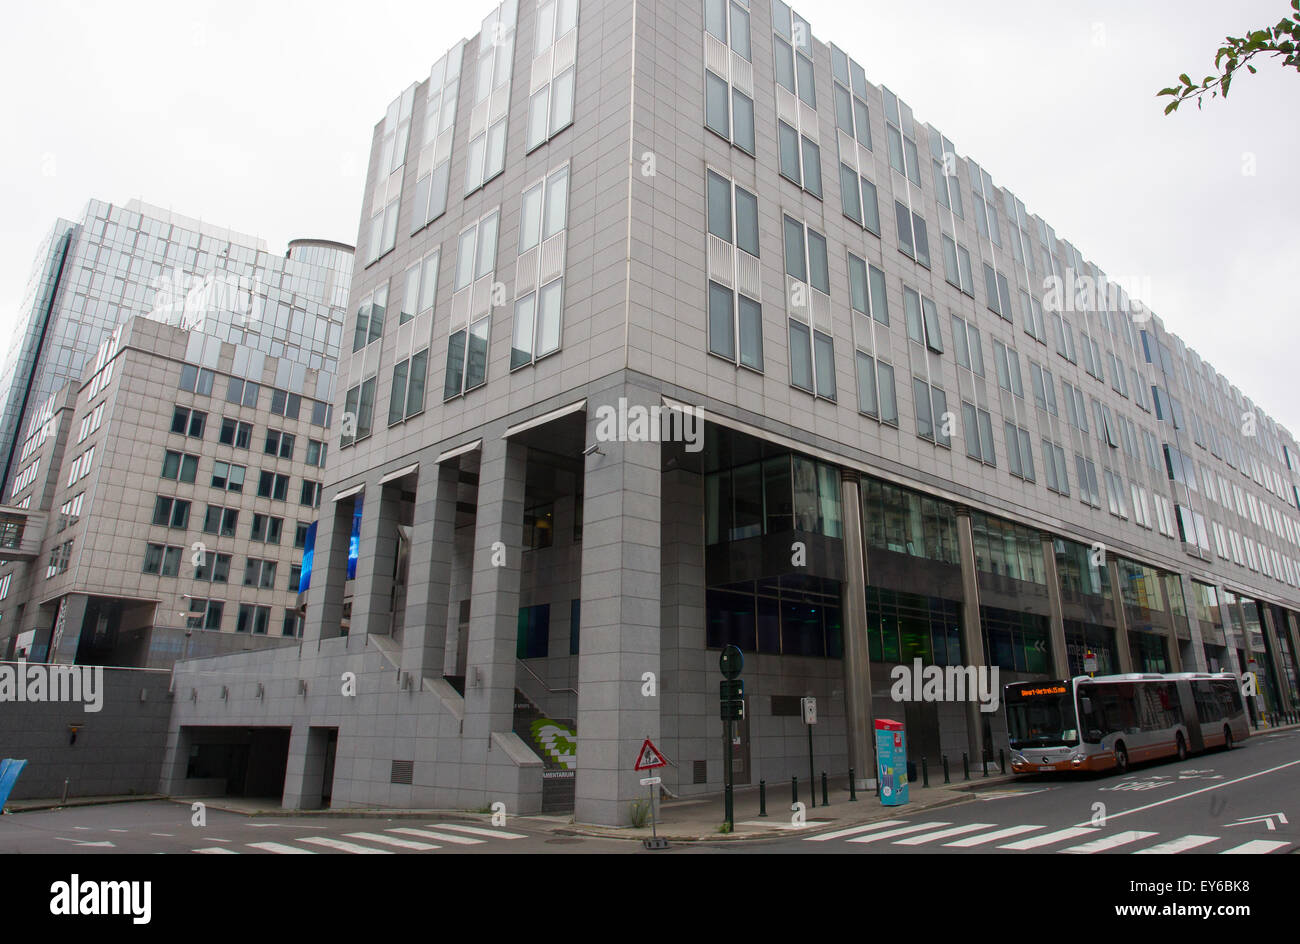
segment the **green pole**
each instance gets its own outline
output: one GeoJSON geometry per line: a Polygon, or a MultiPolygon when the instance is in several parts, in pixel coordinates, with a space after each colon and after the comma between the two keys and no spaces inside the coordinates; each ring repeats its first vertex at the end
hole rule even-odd
{"type": "Polygon", "coordinates": [[[809,754],[810,776],[809,780],[810,788],[810,804],[811,808],[816,808],[816,795],[813,754],[812,724],[806,724],[808,735],[809,754]]]}
{"type": "Polygon", "coordinates": [[[729,718],[724,725],[725,736],[724,807],[726,824],[729,831],[734,831],[733,797],[732,782],[733,777],[732,748],[732,722],[729,718]]]}

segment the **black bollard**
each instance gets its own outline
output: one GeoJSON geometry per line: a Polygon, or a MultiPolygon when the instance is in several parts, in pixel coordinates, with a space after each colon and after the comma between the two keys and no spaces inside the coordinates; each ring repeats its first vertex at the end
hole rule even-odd
{"type": "Polygon", "coordinates": [[[971,780],[970,776],[968,756],[968,752],[963,752],[963,764],[964,780],[967,781],[971,780]]]}
{"type": "Polygon", "coordinates": [[[766,809],[766,785],[765,780],[760,780],[759,789],[760,808],[759,817],[765,817],[768,815],[766,809]]]}
{"type": "Polygon", "coordinates": [[[1003,749],[999,749],[999,764],[1001,775],[1006,775],[1005,752],[1003,749]]]}
{"type": "Polygon", "coordinates": [[[928,765],[927,758],[923,755],[921,759],[923,786],[925,787],[929,787],[928,765]]]}
{"type": "Polygon", "coordinates": [[[829,805],[828,796],[828,783],[826,771],[823,771],[822,776],[822,805],[824,807],[829,805]]]}
{"type": "Polygon", "coordinates": [[[855,785],[855,772],[854,768],[850,768],[849,773],[849,790],[850,796],[849,798],[852,803],[857,801],[855,785]]]}
{"type": "Polygon", "coordinates": [[[944,784],[950,784],[950,773],[948,759],[945,753],[942,758],[944,777],[944,784]]]}
{"type": "Polygon", "coordinates": [[[797,776],[792,776],[791,780],[792,794],[792,805],[799,803],[798,794],[798,780],[797,776]]]}

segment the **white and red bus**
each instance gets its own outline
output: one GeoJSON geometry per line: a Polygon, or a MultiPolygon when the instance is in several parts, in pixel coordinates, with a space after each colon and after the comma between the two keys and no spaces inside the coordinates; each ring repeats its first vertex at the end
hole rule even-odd
{"type": "Polygon", "coordinates": [[[1061,771],[1126,771],[1132,763],[1170,757],[1182,759],[1213,747],[1229,748],[1249,736],[1249,726],[1239,681],[1233,675],[1196,673],[1157,674],[1142,673],[1008,684],[1004,696],[1012,770],[1018,774],[1061,771]]]}

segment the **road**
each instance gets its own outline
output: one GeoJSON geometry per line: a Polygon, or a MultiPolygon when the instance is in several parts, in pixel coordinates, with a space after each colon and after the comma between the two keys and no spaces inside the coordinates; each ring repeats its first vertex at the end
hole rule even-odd
{"type": "Polygon", "coordinates": [[[773,853],[965,854],[1084,853],[1285,853],[1300,850],[1300,730],[1256,735],[1233,751],[1204,754],[1186,761],[1135,767],[1128,776],[1081,779],[1043,775],[980,791],[961,804],[913,812],[904,807],[886,820],[853,828],[807,826],[774,840],[678,843],[665,852],[648,853],[637,842],[555,834],[556,821],[515,816],[500,828],[492,828],[486,818],[295,816],[251,817],[209,808],[203,825],[194,825],[190,805],[162,800],[10,814],[0,818],[0,853],[340,854],[622,853],[655,855],[773,853]]]}

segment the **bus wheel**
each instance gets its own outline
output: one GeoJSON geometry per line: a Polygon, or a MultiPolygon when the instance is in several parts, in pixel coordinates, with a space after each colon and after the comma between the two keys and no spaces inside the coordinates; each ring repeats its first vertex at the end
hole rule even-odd
{"type": "Polygon", "coordinates": [[[1115,745],[1114,752],[1117,772],[1121,774],[1127,773],[1129,766],[1129,759],[1126,749],[1122,743],[1115,745]]]}
{"type": "Polygon", "coordinates": [[[1182,734],[1178,733],[1176,741],[1177,745],[1177,758],[1180,763],[1187,759],[1188,753],[1185,740],[1182,734]]]}
{"type": "Polygon", "coordinates": [[[1231,750],[1233,747],[1233,738],[1232,733],[1229,727],[1225,726],[1224,731],[1224,750],[1231,750]]]}

